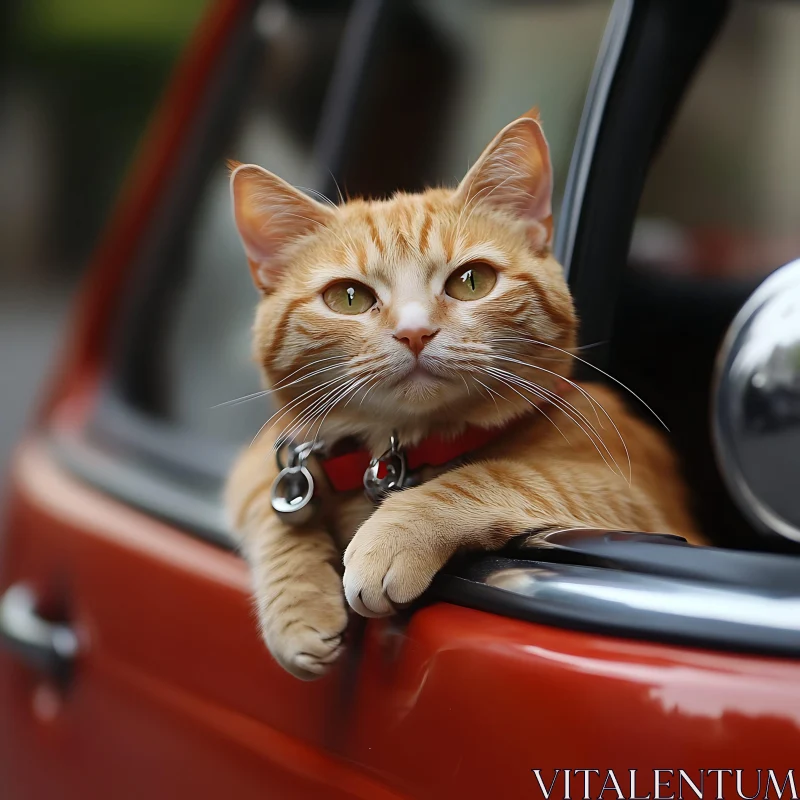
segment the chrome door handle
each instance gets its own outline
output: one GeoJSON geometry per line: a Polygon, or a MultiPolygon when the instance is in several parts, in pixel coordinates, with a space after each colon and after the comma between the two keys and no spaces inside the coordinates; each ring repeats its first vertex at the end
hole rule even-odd
{"type": "Polygon", "coordinates": [[[28,666],[61,683],[68,681],[79,649],[78,639],[72,628],[62,623],[54,623],[44,619],[37,612],[36,596],[30,587],[22,582],[9,587],[0,599],[0,644],[28,666]]]}

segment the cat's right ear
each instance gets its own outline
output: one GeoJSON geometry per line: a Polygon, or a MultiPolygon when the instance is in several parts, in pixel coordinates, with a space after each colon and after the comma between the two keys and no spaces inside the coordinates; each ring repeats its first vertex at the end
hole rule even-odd
{"type": "Polygon", "coordinates": [[[231,164],[231,193],[235,220],[249,263],[254,284],[263,292],[270,292],[286,265],[286,249],[294,241],[331,221],[333,214],[329,208],[315,201],[280,178],[258,166],[247,164],[231,164]]]}

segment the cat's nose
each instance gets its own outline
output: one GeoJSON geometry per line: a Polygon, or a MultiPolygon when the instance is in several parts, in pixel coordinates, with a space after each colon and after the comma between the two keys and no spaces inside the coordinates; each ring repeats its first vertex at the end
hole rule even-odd
{"type": "Polygon", "coordinates": [[[409,302],[401,307],[397,317],[396,328],[393,334],[394,338],[407,346],[417,356],[429,341],[435,336],[439,329],[432,326],[426,309],[419,302],[409,302]]]}
{"type": "Polygon", "coordinates": [[[409,328],[399,329],[393,334],[395,339],[404,344],[417,356],[431,339],[437,334],[439,329],[435,329],[428,327],[420,327],[416,328],[409,328]]]}

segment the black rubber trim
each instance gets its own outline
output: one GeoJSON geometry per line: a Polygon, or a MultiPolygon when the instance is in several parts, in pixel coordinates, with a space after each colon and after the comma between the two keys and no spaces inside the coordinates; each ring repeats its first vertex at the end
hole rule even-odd
{"type": "Polygon", "coordinates": [[[517,539],[505,552],[517,559],[592,566],[671,578],[699,581],[747,590],[761,590],[789,597],[800,597],[800,558],[774,554],[749,552],[714,547],[692,546],[679,536],[617,531],[571,530],[556,532],[543,536],[536,534],[517,539]]]}
{"type": "MultiPolygon", "coordinates": [[[[96,410],[88,425],[86,435],[97,452],[113,452],[127,461],[124,472],[137,465],[161,472],[161,481],[217,492],[224,482],[234,454],[241,448],[210,438],[203,439],[177,425],[171,425],[159,415],[165,404],[160,388],[170,383],[153,369],[153,355],[169,321],[175,295],[182,290],[186,260],[182,255],[188,244],[187,236],[197,200],[211,170],[221,161],[222,147],[242,111],[241,104],[257,71],[254,67],[263,47],[252,18],[258,9],[257,0],[246,0],[209,84],[172,179],[153,212],[151,224],[136,255],[118,324],[112,332],[109,347],[110,371],[99,392],[96,410]]],[[[329,112],[320,123],[316,148],[341,158],[348,130],[342,119],[329,112]]],[[[366,2],[359,2],[349,23],[350,44],[379,25],[384,6],[381,1],[379,14],[366,2]]],[[[349,68],[342,70],[334,94],[356,92],[361,78],[357,67],[362,59],[343,58],[349,68]]],[[[186,525],[197,531],[193,514],[186,525]]],[[[204,535],[216,525],[201,526],[204,535]]],[[[214,538],[225,534],[216,530],[214,538]]]]}
{"type": "MultiPolygon", "coordinates": [[[[258,7],[256,0],[245,0],[238,11],[239,15],[217,60],[193,119],[191,129],[183,142],[169,181],[155,202],[146,229],[139,242],[139,249],[133,258],[118,322],[110,332],[109,353],[110,369],[104,392],[117,395],[118,402],[143,410],[156,419],[167,404],[163,387],[168,386],[163,363],[153,358],[161,346],[171,322],[176,297],[183,291],[189,263],[186,253],[190,245],[192,222],[209,176],[224,159],[223,145],[243,112],[243,100],[251,86],[263,45],[252,19],[258,7]]],[[[167,447],[162,447],[164,458],[184,464],[192,457],[183,460],[167,447]]],[[[106,405],[101,405],[92,424],[103,427],[106,405]]]]}
{"type": "Polygon", "coordinates": [[[319,122],[319,132],[315,146],[315,164],[324,165],[326,174],[318,176],[318,182],[324,194],[334,197],[339,189],[335,175],[341,176],[342,166],[346,161],[366,80],[370,70],[374,68],[374,59],[380,55],[380,46],[387,22],[387,0],[354,0],[345,29],[344,35],[319,122]]]}
{"type": "Polygon", "coordinates": [[[455,565],[437,576],[424,598],[427,603],[441,601],[520,620],[590,633],[731,652],[800,658],[800,636],[796,616],[800,598],[789,599],[762,591],[710,585],[706,582],[662,577],[589,566],[493,556],[481,556],[455,565]],[[747,607],[747,613],[736,617],[742,607],[747,607]],[[505,581],[514,589],[496,585],[505,581]],[[775,622],[782,617],[789,620],[784,624],[775,622]]]}

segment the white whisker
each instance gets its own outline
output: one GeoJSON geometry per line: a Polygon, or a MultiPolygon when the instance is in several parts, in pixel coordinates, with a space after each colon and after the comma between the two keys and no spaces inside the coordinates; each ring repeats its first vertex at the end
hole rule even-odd
{"type": "Polygon", "coordinates": [[[569,410],[558,405],[554,400],[539,392],[531,386],[525,385],[524,383],[515,381],[515,383],[533,394],[541,400],[548,402],[561,412],[572,422],[576,425],[581,432],[585,434],[605,464],[615,475],[619,475],[624,481],[625,479],[616,461],[603,440],[598,435],[594,429],[589,426],[589,431],[582,425],[580,420],[574,416],[569,410]],[[595,438],[595,435],[604,449],[601,450],[595,438]]]}
{"type": "Polygon", "coordinates": [[[504,400],[508,402],[506,398],[481,381],[477,377],[472,376],[473,380],[475,380],[479,385],[483,387],[489,392],[489,396],[492,400],[496,408],[499,412],[499,407],[495,398],[495,396],[499,397],[504,400]]]}
{"type": "Polygon", "coordinates": [[[316,387],[312,387],[277,410],[261,427],[253,441],[258,437],[263,429],[272,422],[270,427],[274,427],[291,409],[295,407],[306,398],[309,400],[315,395],[324,391],[328,387],[342,380],[346,379],[347,376],[337,376],[316,387]]]}
{"type": "MultiPolygon", "coordinates": [[[[616,459],[600,434],[582,412],[559,395],[514,374],[496,367],[490,367],[492,374],[501,373],[506,379],[511,381],[534,394],[541,399],[548,402],[563,413],[587,436],[606,464],[611,469],[611,464],[598,446],[598,441],[616,469],[611,470],[630,483],[630,479],[625,477],[616,459]],[[586,429],[581,422],[586,423],[586,429]]],[[[621,439],[623,446],[628,453],[625,442],[621,439]]],[[[629,474],[631,465],[628,458],[629,474]]]]}
{"type": "Polygon", "coordinates": [[[613,381],[641,403],[668,432],[668,427],[655,411],[640,396],[618,379],[586,360],[568,351],[551,344],[531,338],[523,337],[513,337],[515,338],[499,339],[495,341],[528,341],[534,344],[556,350],[569,356],[588,366],[613,381]]]}
{"type": "Polygon", "coordinates": [[[318,198],[323,202],[335,209],[337,208],[337,205],[329,198],[323,193],[310,187],[297,186],[294,188],[300,189],[318,198]]]}
{"type": "MultiPolygon", "coordinates": [[[[534,403],[528,398],[521,394],[509,381],[507,377],[496,374],[493,370],[496,368],[481,368],[484,372],[498,381],[508,388],[524,400],[536,410],[540,412],[556,429],[563,438],[569,443],[569,440],[554,421],[538,404],[534,403]]],[[[514,374],[508,373],[509,377],[514,374]]]]}
{"type": "Polygon", "coordinates": [[[316,443],[326,419],[336,405],[348,395],[355,391],[356,393],[363,383],[369,380],[369,378],[365,377],[355,381],[355,383],[350,385],[342,392],[330,403],[329,407],[322,417],[317,427],[317,431],[313,438],[314,445],[316,443]]]}
{"type": "Polygon", "coordinates": [[[332,356],[315,360],[296,369],[283,378],[274,385],[273,390],[281,388],[281,384],[299,372],[310,367],[320,363],[324,363],[333,360],[348,361],[350,357],[342,355],[332,356]]]}
{"type": "Polygon", "coordinates": [[[613,427],[619,438],[625,451],[629,469],[630,480],[632,480],[632,468],[630,456],[627,446],[621,433],[611,417],[601,403],[594,398],[590,393],[578,384],[570,379],[564,376],[540,366],[522,361],[518,359],[498,355],[493,356],[499,360],[515,363],[544,372],[564,381],[576,390],[589,401],[591,408],[595,404],[600,408],[613,427]]]}
{"type": "Polygon", "coordinates": [[[365,400],[369,393],[381,383],[380,378],[380,374],[375,376],[377,379],[375,383],[370,386],[367,390],[359,403],[359,407],[362,407],[365,400]]]}
{"type": "Polygon", "coordinates": [[[272,390],[261,390],[257,392],[237,398],[219,403],[215,405],[211,406],[209,410],[213,410],[218,408],[240,404],[256,398],[264,397],[272,392],[272,390]]]}
{"type": "MultiPolygon", "coordinates": [[[[300,412],[300,414],[288,423],[276,439],[275,448],[281,446],[287,441],[295,436],[306,425],[308,420],[312,419],[321,408],[325,407],[330,398],[344,386],[350,385],[355,378],[346,376],[340,376],[326,384],[320,389],[331,387],[300,412]]],[[[276,420],[274,425],[280,420],[276,420]]]]}
{"type": "MultiPolygon", "coordinates": [[[[377,380],[379,377],[379,375],[372,375],[363,386],[359,387],[359,391],[362,388],[366,388],[373,381],[377,380]]],[[[350,397],[344,405],[345,408],[354,398],[357,394],[357,392],[350,397]]],[[[362,403],[364,398],[362,396],[362,403]]]]}
{"type": "Polygon", "coordinates": [[[260,398],[308,379],[321,372],[334,368],[340,365],[334,365],[323,370],[316,371],[302,377],[288,384],[283,384],[284,381],[301,370],[306,369],[316,364],[335,359],[345,362],[349,360],[347,356],[335,356],[322,359],[318,359],[300,367],[281,380],[273,387],[244,396],[223,402],[210,407],[210,410],[222,407],[239,404],[253,399],[260,398]]]}

